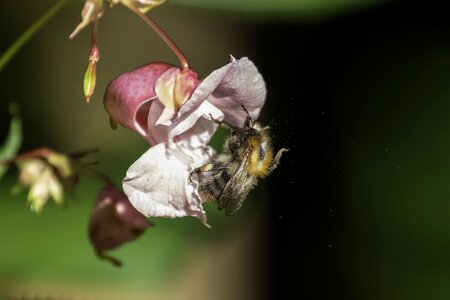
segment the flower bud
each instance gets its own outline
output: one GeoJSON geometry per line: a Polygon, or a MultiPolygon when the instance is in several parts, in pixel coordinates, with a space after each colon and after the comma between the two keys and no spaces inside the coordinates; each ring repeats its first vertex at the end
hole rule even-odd
{"type": "Polygon", "coordinates": [[[99,257],[110,260],[114,265],[119,266],[121,265],[120,261],[104,254],[104,252],[118,247],[127,242],[135,239],[141,235],[148,227],[152,225],[145,217],[135,210],[124,193],[114,186],[110,185],[102,189],[97,198],[91,216],[89,224],[89,239],[99,257]]]}
{"type": "Polygon", "coordinates": [[[100,57],[99,56],[99,52],[98,48],[96,44],[94,44],[91,50],[91,52],[89,56],[89,62],[88,67],[85,74],[84,79],[83,85],[85,98],[86,98],[86,102],[89,103],[90,99],[94,92],[96,83],[96,65],[100,57]]]}

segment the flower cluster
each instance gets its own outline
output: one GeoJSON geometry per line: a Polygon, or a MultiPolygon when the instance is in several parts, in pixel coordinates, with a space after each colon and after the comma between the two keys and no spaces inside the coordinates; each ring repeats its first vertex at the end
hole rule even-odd
{"type": "Polygon", "coordinates": [[[77,174],[74,172],[71,160],[68,156],[51,150],[46,148],[41,148],[15,158],[15,162],[20,172],[18,183],[14,190],[18,191],[24,188],[29,188],[27,200],[33,212],[40,213],[47,201],[51,198],[60,206],[63,202],[63,192],[64,186],[68,188],[72,187],[77,180],[77,174]]]}

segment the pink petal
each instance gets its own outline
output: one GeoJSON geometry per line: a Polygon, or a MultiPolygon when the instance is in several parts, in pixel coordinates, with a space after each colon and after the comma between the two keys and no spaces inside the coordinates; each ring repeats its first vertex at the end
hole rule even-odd
{"type": "Polygon", "coordinates": [[[131,203],[139,212],[148,217],[167,217],[171,218],[189,216],[193,216],[199,218],[202,223],[206,225],[206,216],[201,203],[201,200],[194,186],[190,181],[190,173],[193,169],[202,165],[211,158],[212,150],[208,148],[198,149],[195,151],[179,146],[176,148],[169,148],[162,143],[152,147],[137,160],[128,170],[125,178],[123,181],[123,188],[131,203]]]}
{"type": "Polygon", "coordinates": [[[158,77],[173,66],[163,63],[153,63],[141,67],[132,71],[121,75],[115,79],[108,85],[104,98],[104,105],[106,110],[115,122],[123,126],[138,132],[145,140],[149,141],[148,132],[147,121],[150,108],[151,102],[155,97],[155,83],[158,77]]]}
{"type": "Polygon", "coordinates": [[[229,64],[213,72],[201,82],[188,101],[179,109],[178,118],[188,112],[203,101],[207,99],[225,114],[224,121],[236,127],[242,127],[247,117],[241,105],[245,106],[254,120],[258,118],[260,111],[264,104],[267,93],[264,80],[254,64],[246,57],[236,60],[232,57],[229,64]]]}

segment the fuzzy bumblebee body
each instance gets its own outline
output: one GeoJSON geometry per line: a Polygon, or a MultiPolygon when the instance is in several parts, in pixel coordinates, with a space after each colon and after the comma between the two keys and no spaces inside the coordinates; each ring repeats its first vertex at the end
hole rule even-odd
{"type": "Polygon", "coordinates": [[[198,175],[200,196],[205,200],[216,203],[219,210],[225,209],[225,214],[229,216],[233,215],[242,205],[248,194],[255,186],[260,178],[268,176],[277,166],[282,155],[287,149],[283,148],[279,150],[275,157],[273,155],[272,143],[268,127],[261,127],[257,122],[255,125],[249,116],[243,129],[232,130],[231,136],[225,141],[222,154],[218,155],[213,161],[198,168],[192,172],[198,175]]]}

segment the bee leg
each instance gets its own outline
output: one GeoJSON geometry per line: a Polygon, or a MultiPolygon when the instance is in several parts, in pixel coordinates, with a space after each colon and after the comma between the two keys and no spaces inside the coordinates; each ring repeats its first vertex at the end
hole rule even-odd
{"type": "Polygon", "coordinates": [[[277,153],[270,166],[269,165],[268,173],[271,173],[277,167],[279,163],[283,153],[289,151],[289,149],[285,148],[281,148],[277,153]]]}

